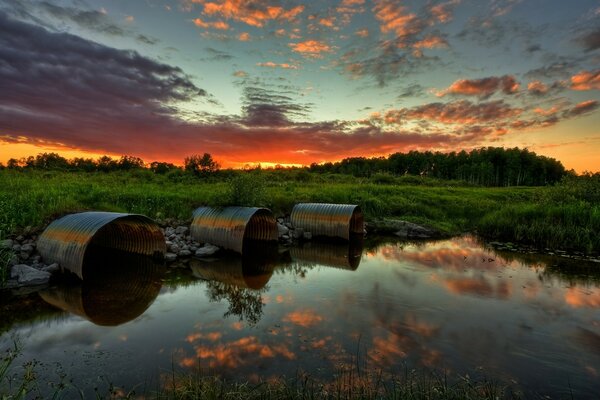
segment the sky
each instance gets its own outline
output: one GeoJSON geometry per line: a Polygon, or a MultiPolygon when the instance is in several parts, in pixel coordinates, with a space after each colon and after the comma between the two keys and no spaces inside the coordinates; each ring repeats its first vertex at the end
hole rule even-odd
{"type": "Polygon", "coordinates": [[[181,164],[186,156],[208,152],[224,167],[251,165],[307,165],[357,156],[374,157],[413,150],[450,152],[490,146],[527,148],[535,153],[555,158],[576,171],[600,171],[600,3],[596,0],[448,0],[444,1],[338,0],[331,1],[217,0],[55,0],[0,0],[0,162],[43,152],[56,152],[70,158],[126,155],[181,164]]]}

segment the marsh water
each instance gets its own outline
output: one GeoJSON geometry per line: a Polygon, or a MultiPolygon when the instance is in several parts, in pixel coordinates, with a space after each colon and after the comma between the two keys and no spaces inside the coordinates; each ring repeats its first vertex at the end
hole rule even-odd
{"type": "Polygon", "coordinates": [[[450,376],[490,379],[505,383],[526,396],[546,395],[555,398],[600,398],[600,264],[532,254],[499,253],[470,236],[434,242],[412,243],[393,241],[375,241],[341,244],[312,242],[289,250],[260,246],[244,257],[226,255],[203,261],[193,258],[185,268],[167,268],[143,257],[101,251],[87,261],[89,274],[83,283],[66,279],[38,292],[9,300],[28,302],[40,313],[18,321],[0,335],[0,350],[10,347],[15,339],[22,345],[22,353],[13,366],[35,359],[39,391],[52,394],[54,382],[68,382],[71,388],[92,395],[95,388],[106,388],[109,383],[140,392],[154,389],[174,372],[203,370],[233,381],[258,381],[278,377],[294,377],[304,372],[325,382],[349,364],[390,378],[411,370],[442,371],[450,376]]]}

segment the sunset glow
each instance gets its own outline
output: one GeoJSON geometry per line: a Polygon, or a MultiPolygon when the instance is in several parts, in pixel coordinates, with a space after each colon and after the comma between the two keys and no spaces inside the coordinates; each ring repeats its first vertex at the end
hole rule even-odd
{"type": "Polygon", "coordinates": [[[525,0],[447,0],[443,1],[341,0],[318,2],[255,0],[155,0],[148,2],[96,1],[88,4],[72,0],[0,2],[0,162],[51,151],[69,158],[129,155],[179,164],[190,154],[209,152],[223,167],[307,165],[355,156],[381,156],[413,150],[458,151],[490,146],[524,148],[560,160],[567,169],[600,171],[600,10],[597,1],[585,0],[569,3],[555,0],[541,3],[525,0]]]}

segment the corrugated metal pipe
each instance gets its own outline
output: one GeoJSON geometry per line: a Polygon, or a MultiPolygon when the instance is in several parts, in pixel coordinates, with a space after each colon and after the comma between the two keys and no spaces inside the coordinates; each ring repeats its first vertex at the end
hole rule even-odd
{"type": "Polygon", "coordinates": [[[293,261],[300,263],[307,263],[355,271],[360,265],[363,248],[363,241],[360,236],[345,243],[317,242],[318,241],[305,242],[297,246],[290,247],[290,255],[293,261]]]}
{"type": "Polygon", "coordinates": [[[339,204],[313,203],[299,203],[294,206],[290,216],[290,220],[295,229],[301,228],[306,232],[310,232],[314,236],[320,236],[335,237],[349,240],[352,235],[362,235],[364,228],[364,217],[359,205],[339,204]]]}
{"type": "Polygon", "coordinates": [[[83,212],[67,215],[54,221],[47,227],[38,240],[37,247],[40,254],[47,263],[59,263],[62,268],[74,273],[82,279],[86,278],[83,266],[86,257],[88,246],[92,244],[101,247],[151,256],[164,256],[166,249],[164,236],[159,226],[151,219],[143,215],[105,212],[83,212]]]}
{"type": "Polygon", "coordinates": [[[265,208],[245,207],[226,207],[222,208],[200,207],[194,211],[192,224],[190,228],[192,237],[199,242],[207,242],[223,248],[243,253],[245,241],[278,241],[278,231],[276,221],[271,211],[265,208]]]}

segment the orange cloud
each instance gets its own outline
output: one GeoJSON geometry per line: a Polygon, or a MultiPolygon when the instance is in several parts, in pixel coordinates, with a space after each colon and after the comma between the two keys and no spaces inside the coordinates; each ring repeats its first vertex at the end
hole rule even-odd
{"type": "Polygon", "coordinates": [[[587,90],[600,90],[600,69],[595,71],[582,71],[575,75],[571,77],[571,89],[580,91],[587,90]]]}
{"type": "Polygon", "coordinates": [[[319,20],[319,24],[330,28],[334,27],[334,23],[335,19],[334,17],[330,17],[328,18],[322,18],[319,20]]]}
{"type": "Polygon", "coordinates": [[[527,88],[529,92],[533,94],[540,95],[544,94],[548,92],[548,86],[543,83],[543,82],[536,80],[529,83],[528,82],[527,88]]]}
{"type": "Polygon", "coordinates": [[[461,79],[454,82],[447,88],[435,94],[439,97],[442,97],[448,95],[466,95],[477,96],[485,98],[490,96],[499,90],[506,94],[513,94],[517,92],[519,88],[519,84],[516,80],[514,76],[507,75],[500,77],[490,77],[479,79],[461,79]]]}
{"type": "Polygon", "coordinates": [[[196,26],[201,27],[207,29],[212,28],[220,30],[227,30],[229,29],[229,25],[225,22],[221,21],[210,22],[206,22],[199,18],[197,18],[193,20],[193,22],[196,26]]]}
{"type": "Polygon", "coordinates": [[[298,69],[298,66],[292,64],[284,63],[276,63],[272,62],[268,61],[270,62],[263,62],[255,64],[258,66],[273,68],[294,69],[298,69]]]}
{"type": "Polygon", "coordinates": [[[408,13],[405,7],[398,5],[398,2],[390,0],[384,0],[376,3],[373,9],[376,19],[380,21],[380,29],[382,33],[394,32],[397,38],[403,38],[420,33],[424,27],[423,22],[418,18],[416,14],[408,13]]]}
{"type": "Polygon", "coordinates": [[[360,37],[367,37],[369,36],[369,32],[368,29],[364,28],[365,29],[361,29],[355,32],[356,35],[360,37]]]}
{"type": "Polygon", "coordinates": [[[306,310],[300,310],[292,312],[286,315],[282,320],[285,322],[290,322],[305,328],[311,327],[323,321],[323,317],[315,312],[316,311],[308,309],[306,310]]]}
{"type": "Polygon", "coordinates": [[[502,101],[485,102],[476,104],[465,100],[448,103],[431,103],[411,108],[405,108],[397,110],[391,110],[386,113],[384,117],[384,121],[389,124],[401,124],[409,120],[430,120],[440,122],[446,124],[472,124],[502,120],[518,116],[524,110],[516,108],[513,108],[502,101]]]}
{"type": "Polygon", "coordinates": [[[255,27],[263,27],[267,22],[272,20],[285,21],[291,21],[304,10],[304,6],[302,5],[291,8],[287,10],[280,6],[272,6],[263,1],[250,2],[243,0],[223,0],[216,2],[210,2],[204,3],[203,13],[206,15],[212,16],[219,15],[227,19],[231,19],[242,22],[255,27]]]}
{"type": "Polygon", "coordinates": [[[245,32],[238,34],[238,40],[243,41],[249,41],[250,39],[250,34],[246,32],[245,32]]]}
{"type": "Polygon", "coordinates": [[[290,43],[289,45],[293,51],[301,54],[308,57],[318,58],[322,57],[321,53],[331,52],[332,50],[330,46],[323,42],[315,40],[305,40],[307,41],[296,43],[290,43]]]}
{"type": "Polygon", "coordinates": [[[413,47],[418,49],[425,48],[441,48],[448,47],[448,42],[443,38],[439,36],[431,35],[413,44],[413,47]]]}
{"type": "Polygon", "coordinates": [[[442,23],[446,23],[452,20],[453,15],[452,14],[451,8],[461,2],[458,0],[452,0],[447,2],[431,6],[429,10],[432,15],[438,22],[442,23]]]}

